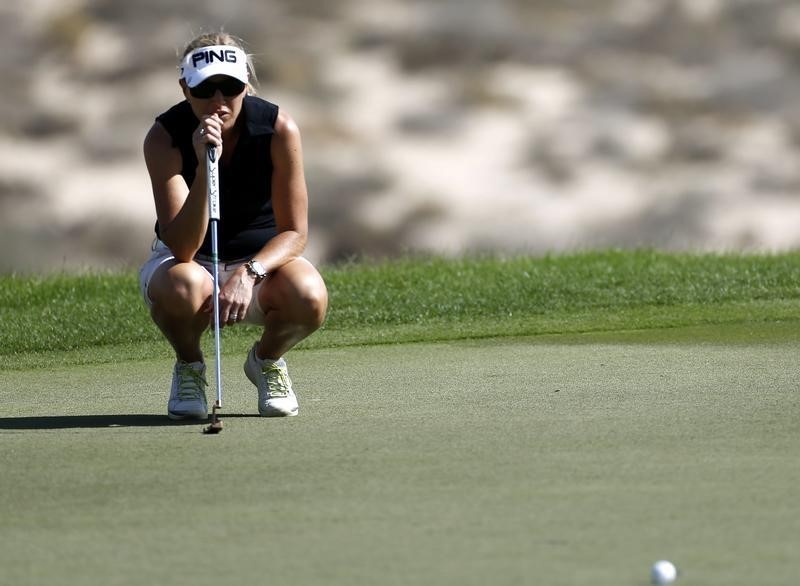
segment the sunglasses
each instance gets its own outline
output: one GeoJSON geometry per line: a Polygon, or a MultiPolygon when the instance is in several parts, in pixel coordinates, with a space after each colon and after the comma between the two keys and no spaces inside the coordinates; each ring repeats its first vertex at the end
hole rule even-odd
{"type": "Polygon", "coordinates": [[[245,87],[245,83],[237,79],[230,77],[226,77],[220,81],[215,81],[207,80],[194,87],[189,89],[190,94],[196,98],[205,99],[213,97],[218,90],[226,97],[232,97],[241,94],[245,87]]]}

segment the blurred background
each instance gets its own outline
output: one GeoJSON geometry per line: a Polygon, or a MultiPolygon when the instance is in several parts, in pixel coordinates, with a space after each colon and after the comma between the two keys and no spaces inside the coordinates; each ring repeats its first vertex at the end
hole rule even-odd
{"type": "Polygon", "coordinates": [[[794,0],[387,0],[191,0],[28,0],[1,5],[3,105],[0,115],[0,272],[39,272],[136,267],[148,254],[155,214],[140,146],[153,117],[181,99],[177,79],[178,54],[195,34],[220,27],[245,39],[258,67],[259,94],[291,112],[303,132],[312,228],[308,257],[320,264],[351,258],[425,252],[458,255],[479,252],[539,254],[601,247],[651,247],[670,250],[777,251],[800,246],[800,5],[794,0]]]}

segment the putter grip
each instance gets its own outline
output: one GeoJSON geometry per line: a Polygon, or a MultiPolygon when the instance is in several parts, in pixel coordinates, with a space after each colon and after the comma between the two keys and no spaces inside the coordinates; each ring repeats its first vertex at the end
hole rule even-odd
{"type": "Polygon", "coordinates": [[[220,220],[219,190],[218,169],[218,161],[216,155],[216,146],[207,143],[207,155],[206,159],[207,169],[208,196],[209,212],[209,220],[220,220]]]}

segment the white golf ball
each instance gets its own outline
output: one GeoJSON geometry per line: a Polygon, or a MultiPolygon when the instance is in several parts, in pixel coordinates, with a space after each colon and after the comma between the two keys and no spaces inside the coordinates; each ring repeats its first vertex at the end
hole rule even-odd
{"type": "Polygon", "coordinates": [[[665,560],[660,560],[653,564],[651,571],[651,580],[653,584],[661,585],[673,583],[677,577],[677,569],[675,565],[669,561],[665,560]]]}

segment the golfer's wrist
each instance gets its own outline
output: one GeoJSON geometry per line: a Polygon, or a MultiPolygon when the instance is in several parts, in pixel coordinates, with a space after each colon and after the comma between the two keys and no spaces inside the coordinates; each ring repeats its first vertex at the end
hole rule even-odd
{"type": "Polygon", "coordinates": [[[244,282],[248,283],[254,287],[256,283],[256,277],[250,273],[244,265],[241,265],[237,270],[240,280],[244,282]]]}

